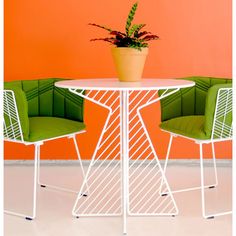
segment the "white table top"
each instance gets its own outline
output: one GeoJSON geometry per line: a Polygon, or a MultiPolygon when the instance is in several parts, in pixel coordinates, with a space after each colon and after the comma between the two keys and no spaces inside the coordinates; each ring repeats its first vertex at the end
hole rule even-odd
{"type": "Polygon", "coordinates": [[[143,78],[141,82],[121,82],[117,79],[108,79],[110,78],[104,79],[99,78],[95,79],[84,79],[66,80],[60,81],[55,83],[55,86],[62,88],[75,89],[98,90],[115,90],[119,91],[130,90],[156,90],[161,89],[182,88],[191,87],[195,85],[195,83],[191,81],[186,80],[166,79],[144,79],[143,78]]]}

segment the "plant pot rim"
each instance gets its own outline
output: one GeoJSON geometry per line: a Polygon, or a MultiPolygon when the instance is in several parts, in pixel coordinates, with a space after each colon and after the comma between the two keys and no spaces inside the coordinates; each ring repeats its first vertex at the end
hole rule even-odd
{"type": "Polygon", "coordinates": [[[141,51],[137,49],[133,48],[125,47],[112,47],[112,49],[111,47],[112,51],[120,51],[118,52],[123,53],[127,54],[125,53],[140,54],[138,55],[143,54],[148,54],[149,49],[147,48],[149,47],[143,47],[141,51]]]}
{"type": "MultiPolygon", "coordinates": [[[[131,50],[135,50],[140,51],[138,49],[129,47],[119,47],[115,46],[111,48],[114,49],[119,49],[126,50],[124,49],[131,50]]],[[[147,50],[150,48],[148,47],[141,47],[141,50],[147,50]]]]}

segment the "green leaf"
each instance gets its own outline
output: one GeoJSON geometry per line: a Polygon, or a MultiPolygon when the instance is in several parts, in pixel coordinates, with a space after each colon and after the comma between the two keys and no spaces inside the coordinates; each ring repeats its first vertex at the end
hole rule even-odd
{"type": "Polygon", "coordinates": [[[145,24],[135,24],[130,28],[132,29],[129,29],[128,35],[129,37],[132,36],[133,32],[135,35],[139,30],[145,26],[145,24]]]}
{"type": "Polygon", "coordinates": [[[138,2],[136,2],[132,7],[128,15],[128,17],[126,23],[126,34],[128,35],[129,33],[129,29],[133,20],[134,16],[138,6],[138,2]]]}
{"type": "Polygon", "coordinates": [[[143,27],[147,25],[145,24],[139,24],[139,27],[135,30],[134,35],[135,38],[136,36],[143,27]]]}

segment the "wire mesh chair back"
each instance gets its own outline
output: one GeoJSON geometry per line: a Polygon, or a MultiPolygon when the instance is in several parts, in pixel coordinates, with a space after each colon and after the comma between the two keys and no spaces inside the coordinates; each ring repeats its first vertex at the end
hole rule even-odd
{"type": "Polygon", "coordinates": [[[6,140],[17,141],[19,142],[20,141],[24,142],[22,130],[20,121],[19,116],[18,109],[16,103],[14,92],[10,90],[4,90],[3,93],[3,101],[4,99],[3,108],[4,116],[3,125],[3,129],[4,139],[6,140]]]}
{"type": "Polygon", "coordinates": [[[214,117],[212,132],[212,139],[231,139],[233,130],[232,125],[232,88],[220,88],[217,95],[216,107],[214,117]]]}

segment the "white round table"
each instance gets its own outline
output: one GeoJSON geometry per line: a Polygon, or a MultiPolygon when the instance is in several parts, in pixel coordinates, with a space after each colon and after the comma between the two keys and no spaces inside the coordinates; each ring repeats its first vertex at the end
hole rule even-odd
{"type": "Polygon", "coordinates": [[[66,80],[60,81],[55,84],[58,87],[71,89],[75,89],[98,90],[105,90],[122,91],[133,90],[131,91],[138,90],[153,90],[177,88],[183,88],[190,87],[194,86],[195,83],[191,81],[184,80],[168,79],[144,79],[140,82],[122,82],[118,81],[120,80],[107,78],[108,79],[88,79],[70,80],[66,80]]]}
{"type": "Polygon", "coordinates": [[[186,88],[194,86],[194,82],[185,80],[165,79],[144,79],[140,82],[120,82],[116,79],[81,79],[79,80],[67,80],[56,82],[55,86],[62,88],[68,88],[71,92],[91,101],[103,107],[108,110],[108,115],[94,153],[90,162],[86,175],[72,211],[73,216],[106,216],[123,215],[123,233],[127,233],[127,215],[134,216],[175,215],[179,213],[174,199],[145,125],[140,112],[142,109],[176,92],[181,88],[186,88]],[[161,89],[165,91],[159,97],[157,91],[161,89]],[[167,195],[161,196],[161,188],[167,195]],[[88,196],[83,198],[83,193],[87,191],[88,196]],[[89,190],[85,188],[88,183],[89,190]]]}

